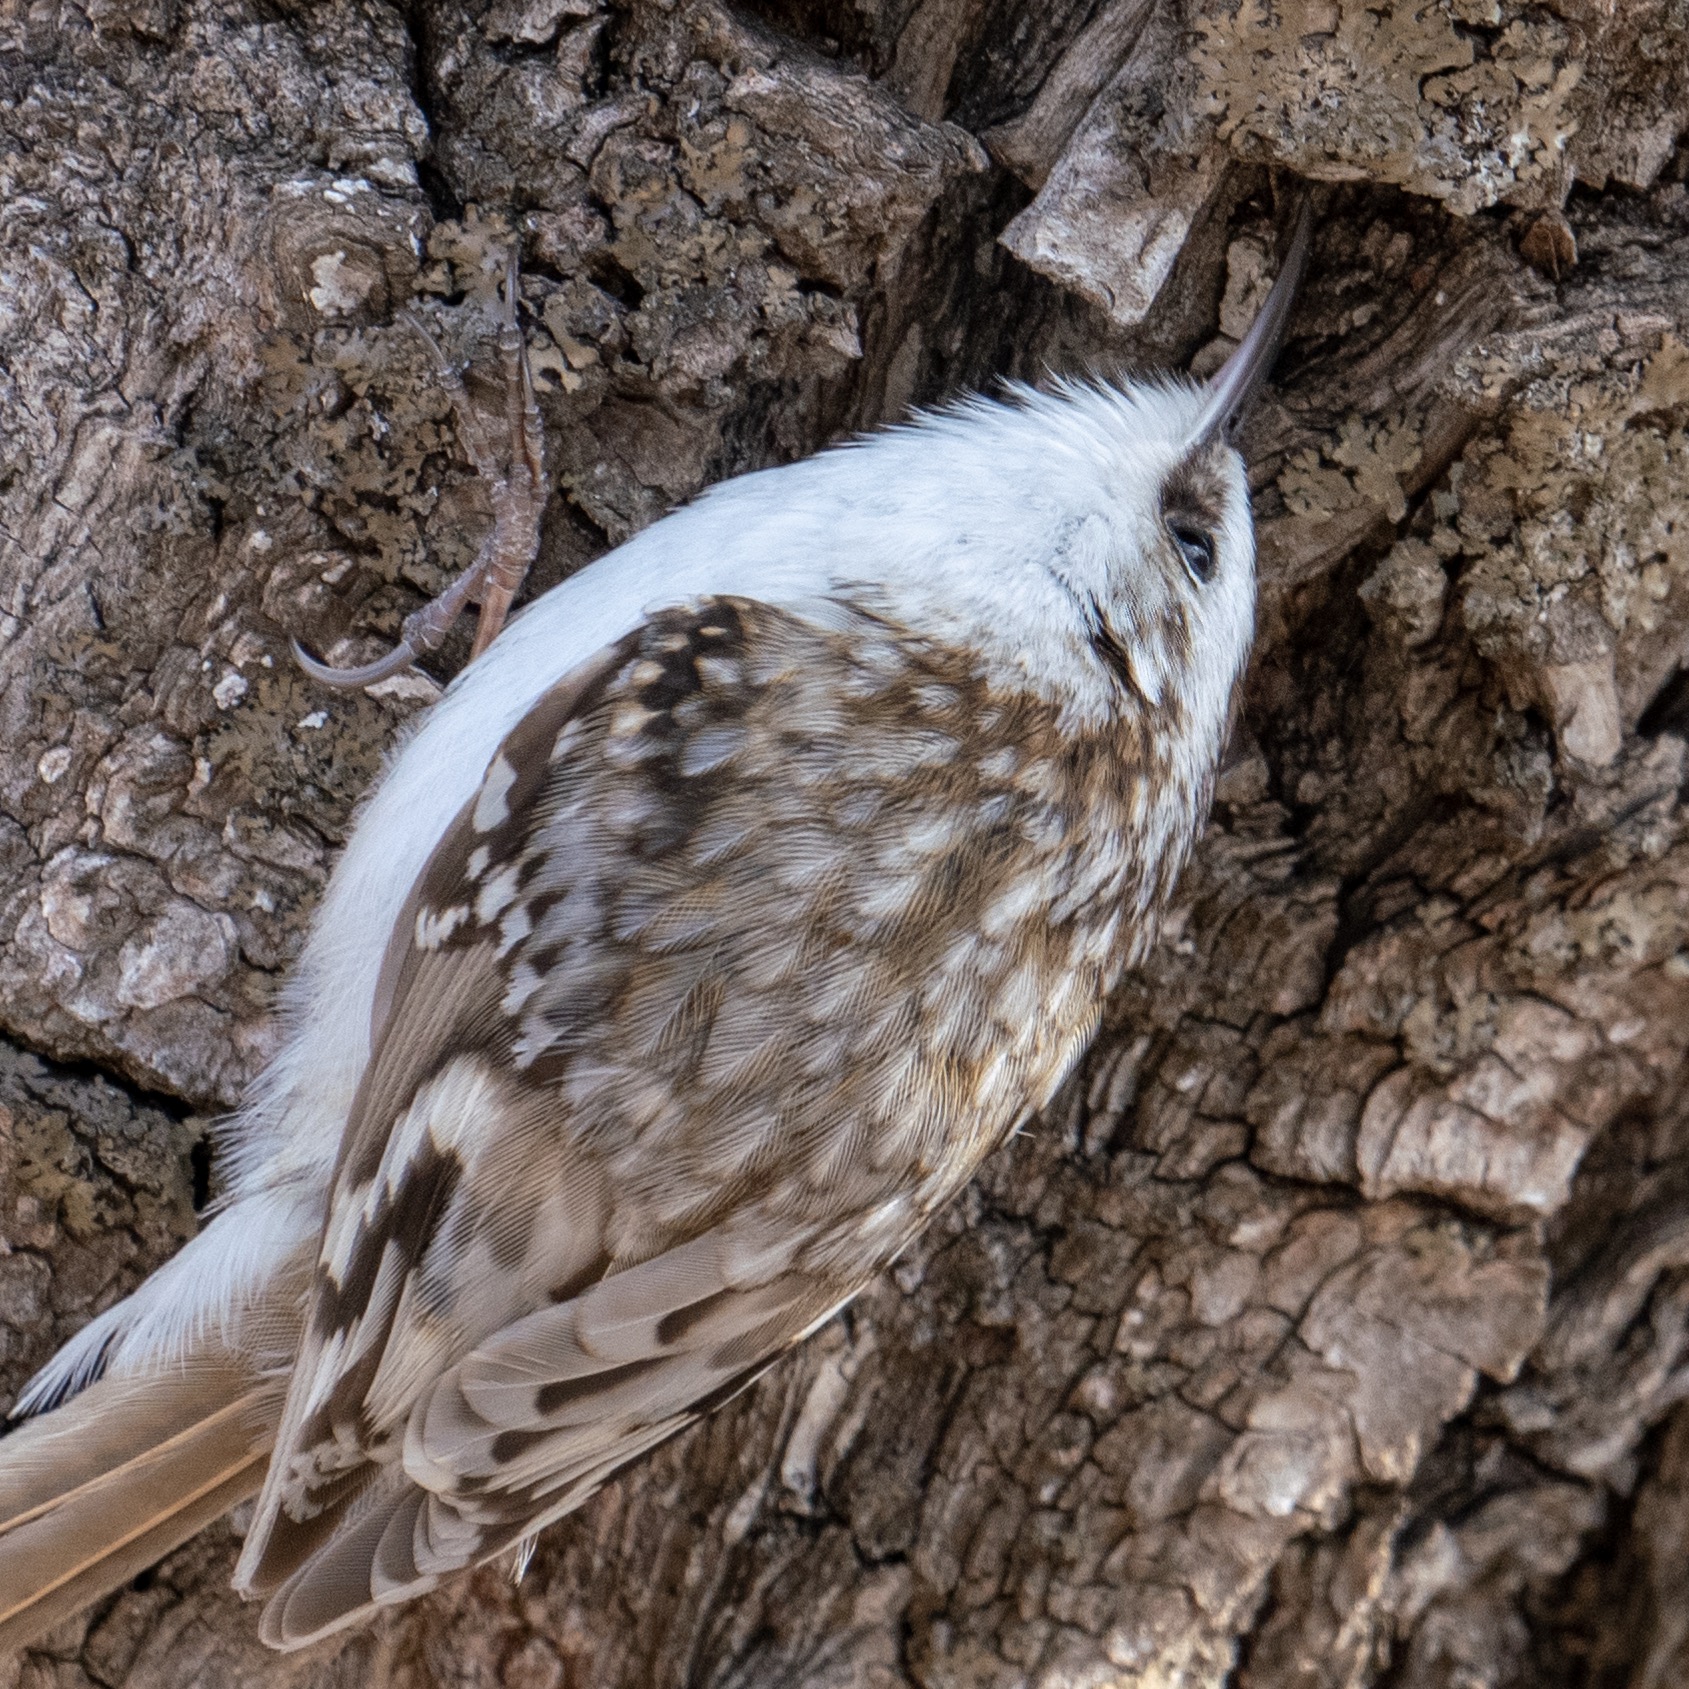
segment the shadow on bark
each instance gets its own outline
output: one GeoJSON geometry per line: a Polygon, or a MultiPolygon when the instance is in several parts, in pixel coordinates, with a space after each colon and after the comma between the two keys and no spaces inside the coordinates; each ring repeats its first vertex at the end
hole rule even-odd
{"type": "Polygon", "coordinates": [[[271,1047],[269,1012],[356,802],[405,719],[439,691],[426,675],[328,698],[291,667],[287,636],[356,662],[470,558],[488,515],[421,347],[394,313],[420,295],[475,357],[511,234],[523,237],[530,344],[558,478],[535,587],[543,588],[720,476],[773,463],[1000,375],[1219,361],[1267,285],[1278,194],[1306,178],[1322,212],[1311,278],[1274,391],[1247,431],[1263,553],[1261,637],[1212,826],[1152,965],[1123,991],[1061,1107],[1003,1154],[911,1258],[755,1389],[547,1534],[522,1584],[491,1568],[341,1644],[279,1660],[226,1589],[234,1526],[215,1529],[27,1658],[0,1667],[12,1685],[944,1686],[1620,1686],[1666,1689],[1689,1673],[1680,1579],[1689,1533],[1689,1166],[1689,821],[1683,807],[1689,560],[1689,65],[1670,2],[1454,0],[1384,11],[1352,0],[758,2],[422,1],[45,0],[5,11],[0,112],[0,720],[0,1341],[7,1389],[179,1243],[210,1190],[203,1116],[232,1105],[271,1047]]]}

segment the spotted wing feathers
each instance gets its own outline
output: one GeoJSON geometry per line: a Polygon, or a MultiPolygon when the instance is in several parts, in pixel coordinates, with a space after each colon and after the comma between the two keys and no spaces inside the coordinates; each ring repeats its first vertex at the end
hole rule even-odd
{"type": "Polygon", "coordinates": [[[372,1603],[406,1599],[433,1587],[441,1577],[503,1550],[584,1502],[614,1472],[741,1389],[841,1299],[836,1282],[782,1272],[780,1258],[767,1258],[759,1283],[730,1283],[731,1263],[743,1253],[726,1233],[709,1236],[605,1280],[578,1297],[519,1319],[433,1380],[410,1416],[399,1459],[373,1469],[367,1486],[337,1520],[334,1532],[272,1590],[262,1627],[267,1642],[294,1647],[355,1617],[372,1603]]]}
{"type": "Polygon", "coordinates": [[[1042,705],[996,694],[959,659],[867,614],[823,606],[812,621],[742,600],[715,600],[657,615],[544,697],[514,730],[430,860],[392,937],[377,993],[370,1062],[346,1130],[277,1448],[236,1577],[248,1593],[270,1593],[266,1637],[292,1647],[493,1553],[582,1501],[613,1471],[736,1390],[878,1271],[1016,1119],[1059,1080],[1089,1025],[1118,927],[1095,915],[1140,893],[1109,817],[1074,808],[1132,796],[1112,766],[1099,786],[1042,705]],[[1106,848],[1088,856],[1071,846],[1080,824],[1106,848]]]}

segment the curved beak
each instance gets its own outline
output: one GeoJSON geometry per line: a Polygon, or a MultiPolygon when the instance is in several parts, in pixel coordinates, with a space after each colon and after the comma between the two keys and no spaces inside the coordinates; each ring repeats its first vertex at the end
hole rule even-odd
{"type": "Polygon", "coordinates": [[[1208,401],[1195,436],[1201,442],[1227,437],[1235,427],[1274,363],[1302,277],[1311,241],[1311,199],[1304,197],[1278,276],[1266,300],[1242,341],[1208,383],[1208,401]]]}

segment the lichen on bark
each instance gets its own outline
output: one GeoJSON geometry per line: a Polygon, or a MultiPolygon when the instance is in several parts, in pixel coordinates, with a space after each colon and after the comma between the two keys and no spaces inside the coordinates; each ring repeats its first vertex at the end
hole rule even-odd
{"type": "Polygon", "coordinates": [[[407,305],[481,381],[505,250],[521,240],[525,315],[556,482],[534,586],[539,591],[720,476],[781,461],[1003,373],[1218,363],[1252,315],[1290,199],[1312,185],[1320,233],[1277,383],[1246,429],[1261,540],[1261,633],[1212,823],[1163,940],[1056,1108],[1001,1155],[899,1268],[755,1388],[547,1534],[522,1584],[490,1567],[332,1647],[269,1657],[226,1585],[237,1517],[0,1672],[12,1685],[311,1684],[1062,1686],[1671,1684],[1689,1656],[1676,1588],[1689,1509],[1689,1116],[1683,1028],[1689,1015],[1689,508],[1689,25],[1678,2],[1116,0],[1035,7],[1018,0],[628,0],[283,0],[23,0],[0,13],[0,866],[0,1383],[11,1393],[56,1344],[177,1245],[215,1185],[204,1116],[232,1106],[273,1045],[272,1007],[360,794],[467,645],[372,696],[324,696],[291,667],[287,638],[357,661],[469,559],[490,515],[407,305]]]}

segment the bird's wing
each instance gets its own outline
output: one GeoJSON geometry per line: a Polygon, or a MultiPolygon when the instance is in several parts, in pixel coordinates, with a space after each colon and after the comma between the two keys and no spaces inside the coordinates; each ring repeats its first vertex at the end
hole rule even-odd
{"type": "Polygon", "coordinates": [[[285,1645],[310,1640],[376,1599],[408,1595],[576,1504],[611,1472],[745,1382],[862,1284],[966,1175],[1061,1052],[1027,1043],[1052,993],[1094,991],[1057,929],[1022,921],[1010,932],[1031,840],[1061,836],[1031,751],[1052,728],[1027,701],[997,697],[961,662],[865,615],[813,621],[744,600],[713,600],[655,616],[543,698],[511,734],[429,862],[391,939],[377,995],[371,1059],[348,1123],[281,1432],[236,1580],[250,1592],[277,1591],[266,1632],[285,1645]]]}

